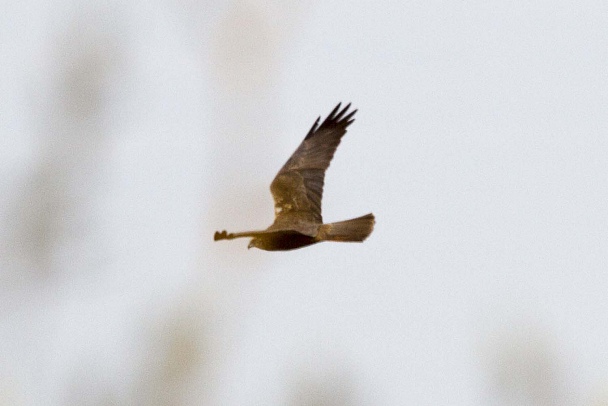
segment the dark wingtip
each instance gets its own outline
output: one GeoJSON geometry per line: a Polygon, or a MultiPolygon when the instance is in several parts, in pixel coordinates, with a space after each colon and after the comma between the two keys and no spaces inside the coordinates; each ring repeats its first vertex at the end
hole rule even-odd
{"type": "Polygon", "coordinates": [[[339,102],[336,106],[329,114],[323,122],[322,125],[331,121],[334,121],[336,118],[341,113],[338,113],[340,109],[342,102],[339,102]]]}
{"type": "Polygon", "coordinates": [[[308,138],[317,130],[321,117],[320,115],[313,124],[308,133],[307,134],[306,138],[308,138]]]}
{"type": "Polygon", "coordinates": [[[358,109],[355,109],[343,118],[342,121],[347,121],[346,127],[347,126],[355,120],[351,118],[355,115],[356,112],[357,114],[358,109]]]}
{"type": "Polygon", "coordinates": [[[348,110],[351,106],[351,103],[348,103],[341,111],[340,108],[342,103],[340,102],[321,124],[321,127],[325,125],[332,125],[341,124],[349,120],[358,110],[351,111],[348,115],[344,116],[344,115],[348,110]]]}
{"type": "Polygon", "coordinates": [[[344,109],[342,109],[334,118],[333,116],[333,120],[338,121],[342,119],[342,117],[350,107],[351,105],[351,103],[348,103],[348,105],[346,105],[344,109]]]}
{"type": "Polygon", "coordinates": [[[337,112],[338,112],[341,106],[342,102],[339,102],[336,106],[328,116],[328,118],[331,117],[333,118],[336,113],[337,112]]]}
{"type": "Polygon", "coordinates": [[[351,103],[348,103],[344,108],[340,110],[343,102],[339,102],[320,125],[319,124],[321,116],[318,118],[313,125],[305,138],[306,139],[310,138],[317,132],[321,129],[325,127],[336,126],[340,126],[344,129],[350,125],[354,121],[353,116],[358,110],[356,109],[346,114],[351,106],[351,103]]]}

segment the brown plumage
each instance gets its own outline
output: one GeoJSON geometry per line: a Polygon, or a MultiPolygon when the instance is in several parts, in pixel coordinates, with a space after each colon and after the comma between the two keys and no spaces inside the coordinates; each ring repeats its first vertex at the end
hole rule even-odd
{"type": "Polygon", "coordinates": [[[270,187],[275,203],[275,221],[267,230],[251,231],[238,233],[216,232],[213,240],[231,239],[243,237],[252,237],[248,248],[254,247],[268,251],[296,249],[323,241],[362,242],[372,233],[375,221],[372,213],[361,217],[336,223],[323,224],[321,205],[325,173],[348,126],[354,121],[353,117],[357,110],[347,113],[350,103],[340,111],[340,103],[319,126],[320,116],[316,121],[300,145],[277,174],[270,187]]]}

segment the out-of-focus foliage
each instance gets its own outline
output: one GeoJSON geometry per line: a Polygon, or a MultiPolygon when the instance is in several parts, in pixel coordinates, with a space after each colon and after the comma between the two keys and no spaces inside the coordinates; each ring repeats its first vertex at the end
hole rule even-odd
{"type": "Polygon", "coordinates": [[[521,2],[331,2],[225,1],[96,2],[32,1],[3,4],[0,24],[0,405],[168,405],[361,405],[368,404],[535,405],[606,404],[608,321],[606,307],[608,218],[607,115],[608,28],[603,3],[593,1],[521,2]],[[246,243],[212,244],[213,230],[261,228],[273,221],[269,182],[313,122],[338,102],[352,102],[360,111],[327,172],[323,211],[329,222],[372,211],[378,216],[375,233],[364,245],[323,245],[278,255],[245,250],[246,243]]]}

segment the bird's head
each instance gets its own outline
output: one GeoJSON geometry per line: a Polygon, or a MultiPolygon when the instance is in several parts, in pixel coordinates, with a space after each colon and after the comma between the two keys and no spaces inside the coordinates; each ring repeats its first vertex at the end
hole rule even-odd
{"type": "Polygon", "coordinates": [[[253,247],[259,248],[259,239],[257,238],[252,238],[248,245],[248,249],[252,248],[253,247]]]}

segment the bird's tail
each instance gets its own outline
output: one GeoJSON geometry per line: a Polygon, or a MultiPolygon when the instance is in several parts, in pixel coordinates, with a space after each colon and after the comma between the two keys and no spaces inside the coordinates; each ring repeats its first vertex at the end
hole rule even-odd
{"type": "Polygon", "coordinates": [[[329,241],[352,242],[362,242],[370,235],[373,230],[375,222],[374,215],[370,213],[361,217],[334,223],[323,224],[320,228],[317,239],[321,241],[325,240],[329,241]]]}

